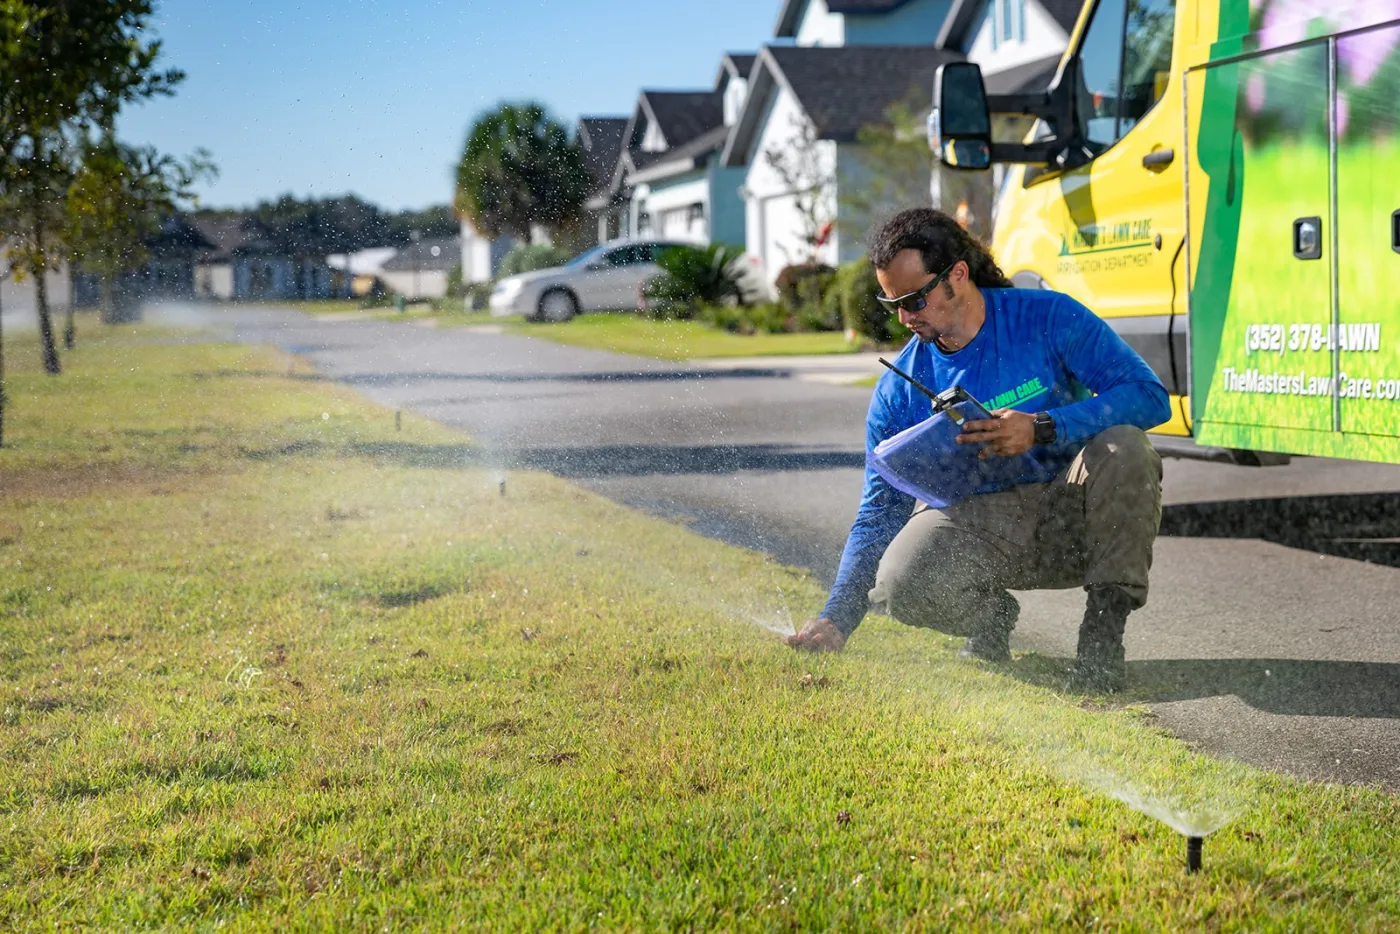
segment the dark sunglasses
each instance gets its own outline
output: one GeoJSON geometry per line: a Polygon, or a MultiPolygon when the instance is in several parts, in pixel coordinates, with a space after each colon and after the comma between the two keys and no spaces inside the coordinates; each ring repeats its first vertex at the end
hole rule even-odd
{"type": "Polygon", "coordinates": [[[927,306],[926,296],[943,281],[948,277],[961,258],[955,260],[948,267],[919,289],[894,298],[884,296],[882,292],[877,292],[875,298],[886,310],[892,313],[896,312],[901,308],[911,312],[918,312],[927,306]]]}

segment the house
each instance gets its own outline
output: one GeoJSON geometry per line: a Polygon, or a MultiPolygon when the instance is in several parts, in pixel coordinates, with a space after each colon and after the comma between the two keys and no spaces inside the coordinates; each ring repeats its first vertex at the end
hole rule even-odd
{"type": "MultiPolygon", "coordinates": [[[[917,104],[926,114],[939,65],[969,59],[982,64],[990,93],[1015,93],[1044,89],[1053,77],[1077,17],[1080,0],[783,0],[774,36],[783,43],[762,48],[749,79],[748,97],[721,160],[726,167],[745,167],[744,192],[748,251],[760,257],[771,281],[785,265],[813,260],[835,265],[863,254],[862,231],[885,207],[865,198],[866,208],[851,207],[880,176],[869,149],[858,138],[863,127],[887,127],[892,104],[917,104]]],[[[975,233],[989,235],[994,177],[989,173],[950,173],[929,159],[928,202],[958,214],[975,233]]],[[[1005,132],[1026,131],[1028,125],[998,128],[1005,132]]],[[[902,186],[893,186],[905,200],[902,186]]]]}
{"type": "MultiPolygon", "coordinates": [[[[163,218],[155,232],[144,240],[147,256],[143,265],[121,271],[110,281],[112,306],[103,308],[104,322],[111,323],[138,319],[141,302],[150,299],[189,299],[195,297],[196,265],[199,255],[214,247],[187,217],[175,214],[163,218]]],[[[72,300],[74,307],[103,306],[104,278],[84,268],[80,260],[72,272],[72,300]]]]}
{"type": "Polygon", "coordinates": [[[460,260],[462,245],[459,237],[445,238],[425,238],[418,240],[399,250],[380,267],[379,276],[391,291],[410,299],[445,297],[448,290],[448,273],[460,260]]]}
{"type": "Polygon", "coordinates": [[[489,282],[493,278],[503,259],[517,243],[514,239],[504,235],[493,239],[478,231],[464,215],[460,220],[459,242],[463,281],[468,284],[489,282]]]}
{"type": "Polygon", "coordinates": [[[623,212],[620,205],[613,203],[611,185],[623,146],[629,120],[626,116],[586,116],[580,118],[575,130],[575,142],[583,153],[592,184],[587,201],[588,219],[596,230],[596,242],[601,243],[620,237],[623,212]]]}
{"type": "Polygon", "coordinates": [[[192,220],[202,237],[214,246],[197,253],[194,270],[194,290],[197,297],[238,300],[316,299],[347,293],[347,283],[335,275],[323,256],[297,254],[283,247],[271,231],[250,214],[196,214],[192,220]]]}
{"type": "Polygon", "coordinates": [[[383,266],[399,252],[396,247],[371,247],[344,254],[331,255],[327,259],[328,265],[340,275],[342,282],[349,282],[349,296],[361,296],[375,291],[376,282],[382,287],[383,281],[381,277],[383,266]]]}
{"type": "Polygon", "coordinates": [[[859,134],[864,127],[885,123],[889,107],[917,95],[929,96],[938,65],[963,58],[960,54],[929,46],[771,46],[761,49],[753,69],[747,100],[722,157],[725,166],[745,169],[744,192],[748,251],[760,258],[771,282],[785,265],[814,260],[833,265],[860,257],[865,249],[858,234],[851,231],[863,228],[862,218],[839,218],[842,189],[859,189],[869,183],[869,169],[859,134]]]}
{"type": "Polygon", "coordinates": [[[948,13],[951,0],[784,0],[775,32],[776,38],[790,40],[799,46],[808,47],[932,45],[948,13]]]}
{"type": "Polygon", "coordinates": [[[745,219],[739,190],[745,172],[722,165],[721,156],[746,98],[749,74],[756,57],[750,54],[730,53],[722,58],[714,86],[709,91],[643,90],[626,128],[610,187],[590,201],[590,209],[611,212],[606,233],[626,237],[662,237],[703,244],[719,242],[745,244],[745,219]]]}

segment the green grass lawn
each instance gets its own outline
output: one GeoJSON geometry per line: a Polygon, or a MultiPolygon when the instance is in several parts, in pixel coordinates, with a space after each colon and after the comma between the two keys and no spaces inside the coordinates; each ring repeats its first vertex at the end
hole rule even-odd
{"type": "Polygon", "coordinates": [[[564,324],[529,324],[514,319],[506,326],[511,332],[573,345],[675,361],[702,358],[710,358],[847,353],[857,349],[848,344],[842,332],[825,332],[741,335],[714,328],[696,321],[658,321],[622,313],[594,313],[580,316],[564,324]]]}
{"type": "Polygon", "coordinates": [[[153,340],[133,328],[85,339],[58,379],[38,374],[32,344],[7,344],[12,404],[0,483],[0,929],[650,929],[995,929],[1266,930],[1393,929],[1400,909],[1396,799],[1379,791],[1308,784],[1207,759],[1162,732],[1140,706],[1112,708],[1058,691],[1059,665],[1030,655],[998,670],[954,659],[959,640],[870,619],[840,657],[797,656],[765,628],[817,610],[824,594],[807,576],[619,506],[544,474],[499,475],[460,434],[378,408],[273,351],[153,340]],[[1235,814],[1205,845],[1205,872],[1186,876],[1180,836],[1109,796],[1133,792],[1235,814]]]}

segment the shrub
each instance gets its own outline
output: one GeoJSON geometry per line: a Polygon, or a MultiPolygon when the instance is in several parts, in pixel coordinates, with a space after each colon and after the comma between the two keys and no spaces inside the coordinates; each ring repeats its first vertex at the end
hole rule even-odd
{"type": "Polygon", "coordinates": [[[497,275],[498,279],[518,274],[562,265],[571,258],[568,252],[556,247],[544,244],[539,245],[517,245],[502,260],[497,275]]]}
{"type": "Polygon", "coordinates": [[[890,314],[874,297],[880,287],[873,268],[868,259],[863,258],[843,265],[838,272],[834,290],[839,292],[844,325],[846,329],[877,343],[888,343],[907,339],[911,333],[899,323],[897,314],[890,314]]]}
{"type": "Polygon", "coordinates": [[[446,297],[453,298],[462,298],[466,293],[467,284],[463,280],[463,270],[460,262],[452,266],[446,275],[446,297]]]}
{"type": "Polygon", "coordinates": [[[779,272],[774,284],[781,303],[794,310],[805,304],[821,305],[824,292],[828,290],[833,280],[835,271],[832,267],[819,263],[806,263],[785,266],[779,272]]]}
{"type": "Polygon", "coordinates": [[[655,260],[662,271],[643,288],[649,311],[655,318],[691,318],[700,307],[707,305],[741,305],[746,301],[736,264],[743,254],[743,248],[727,244],[713,243],[703,248],[680,246],[665,249],[655,260]]]}
{"type": "Polygon", "coordinates": [[[715,327],[735,333],[749,335],[760,333],[783,333],[799,329],[799,323],[794,312],[775,302],[748,306],[720,306],[712,305],[703,307],[698,314],[699,319],[715,327]]]}
{"type": "Polygon", "coordinates": [[[481,311],[489,307],[489,299],[494,287],[493,281],[470,283],[464,287],[464,294],[463,307],[465,311],[481,311]]]}

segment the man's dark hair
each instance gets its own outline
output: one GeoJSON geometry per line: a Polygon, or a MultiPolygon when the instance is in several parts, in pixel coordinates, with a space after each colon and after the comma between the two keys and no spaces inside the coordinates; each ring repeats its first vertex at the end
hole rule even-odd
{"type": "MultiPolygon", "coordinates": [[[[921,255],[925,271],[931,274],[939,273],[960,258],[967,262],[972,282],[980,288],[1009,288],[1013,286],[985,247],[948,214],[932,208],[915,208],[902,211],[879,227],[870,238],[868,253],[872,265],[878,269],[889,268],[898,253],[908,249],[917,250],[921,255]]],[[[945,291],[951,294],[951,286],[944,282],[945,291]]]]}

